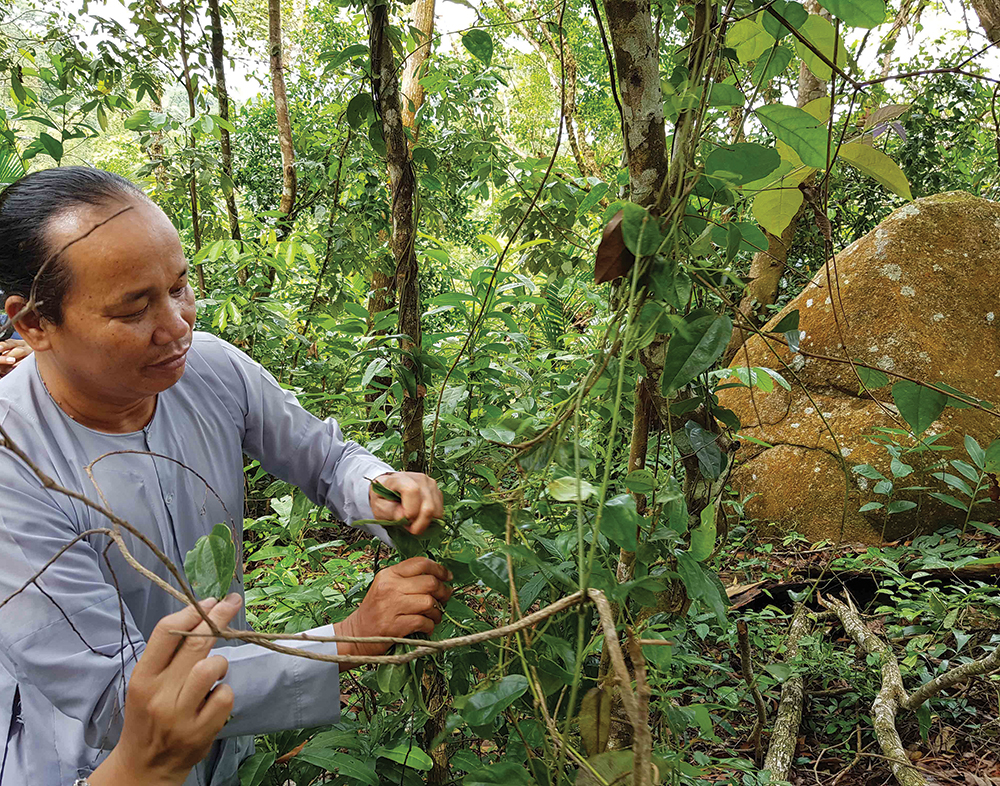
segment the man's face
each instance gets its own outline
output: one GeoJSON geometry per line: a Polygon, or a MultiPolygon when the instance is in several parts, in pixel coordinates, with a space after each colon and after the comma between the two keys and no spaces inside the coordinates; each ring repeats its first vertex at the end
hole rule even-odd
{"type": "Polygon", "coordinates": [[[196,314],[193,290],[188,282],[188,266],[175,228],[160,209],[139,199],[96,207],[80,206],[54,219],[48,229],[49,247],[58,250],[89,231],[102,220],[112,219],[66,250],[60,259],[70,273],[69,289],[62,305],[63,321],[58,327],[45,322],[46,346],[41,346],[64,381],[85,396],[124,403],[162,392],[177,382],[183,374],[196,314]],[[128,206],[132,208],[111,219],[114,214],[128,206]]]}

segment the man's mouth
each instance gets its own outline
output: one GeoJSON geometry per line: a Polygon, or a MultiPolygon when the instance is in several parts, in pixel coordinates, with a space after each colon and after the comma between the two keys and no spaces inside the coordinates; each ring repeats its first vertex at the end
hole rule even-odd
{"type": "Polygon", "coordinates": [[[168,357],[161,361],[150,365],[149,367],[166,370],[172,370],[182,365],[190,348],[190,345],[183,350],[168,357]]]}

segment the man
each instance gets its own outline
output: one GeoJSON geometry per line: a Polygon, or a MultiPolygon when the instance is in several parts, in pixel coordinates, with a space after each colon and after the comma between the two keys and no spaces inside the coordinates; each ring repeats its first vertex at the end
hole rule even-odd
{"type": "MultiPolygon", "coordinates": [[[[36,467],[0,448],[0,555],[0,602],[28,586],[0,609],[0,729],[8,728],[0,786],[57,786],[89,774],[119,737],[126,683],[156,624],[181,606],[131,568],[104,534],[88,534],[52,563],[55,553],[77,535],[111,525],[103,515],[40,481],[36,468],[67,490],[91,498],[100,497],[117,516],[135,525],[177,566],[199,538],[224,521],[242,542],[243,453],[347,520],[408,518],[417,534],[442,514],[442,497],[434,481],[424,475],[397,472],[342,435],[336,421],[315,419],[261,367],[222,339],[192,331],[196,309],[179,237],[167,217],[136,187],[115,175],[75,166],[32,173],[8,188],[0,198],[0,288],[7,293],[6,314],[19,317],[18,330],[33,352],[0,385],[0,425],[36,467]],[[376,479],[402,496],[399,504],[372,494],[369,479],[376,479]]],[[[339,712],[338,669],[333,665],[242,645],[224,649],[235,707],[218,740],[184,783],[231,786],[255,734],[336,722],[339,712]]],[[[313,631],[320,634],[399,636],[432,631],[451,592],[447,570],[429,560],[415,558],[378,573],[361,606],[342,623],[313,631]]],[[[132,555],[165,581],[174,582],[169,571],[138,538],[124,534],[132,555]]],[[[385,647],[298,642],[301,647],[325,653],[378,654],[385,647]]],[[[240,570],[232,588],[243,594],[240,570]]],[[[242,610],[234,626],[246,625],[242,610]]]]}

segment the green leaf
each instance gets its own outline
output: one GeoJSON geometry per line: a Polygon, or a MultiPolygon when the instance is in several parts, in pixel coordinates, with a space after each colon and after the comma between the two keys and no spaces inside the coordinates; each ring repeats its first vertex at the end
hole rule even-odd
{"type": "Polygon", "coordinates": [[[348,104],[346,111],[346,118],[348,123],[353,129],[357,129],[361,127],[370,115],[374,113],[374,107],[372,98],[370,94],[365,91],[354,96],[348,104]]]}
{"type": "Polygon", "coordinates": [[[410,677],[409,664],[380,663],[376,669],[376,682],[381,693],[385,695],[398,695],[407,683],[410,677]]]}
{"type": "Polygon", "coordinates": [[[917,503],[911,501],[901,500],[897,500],[889,503],[888,508],[888,513],[891,514],[903,512],[913,509],[917,507],[917,503]]]}
{"type": "Polygon", "coordinates": [[[569,476],[552,480],[547,487],[548,492],[553,499],[562,502],[576,502],[579,495],[579,501],[586,501],[596,490],[593,485],[586,481],[569,476]]]}
{"type": "Polygon", "coordinates": [[[789,145],[807,166],[819,169],[825,169],[827,165],[828,135],[826,124],[800,108],[778,104],[772,104],[756,109],[756,114],[761,123],[779,140],[789,145]]]}
{"type": "MultiPolygon", "coordinates": [[[[860,366],[854,366],[857,373],[865,387],[870,390],[874,390],[884,387],[889,384],[889,377],[881,371],[860,366]]],[[[855,358],[856,363],[864,362],[855,358]]]]}
{"type": "Polygon", "coordinates": [[[773,327],[768,330],[768,332],[784,333],[799,329],[800,313],[797,308],[788,313],[773,327]]]}
{"type": "Polygon", "coordinates": [[[883,508],[883,504],[878,502],[870,502],[863,505],[859,508],[859,512],[863,513],[883,508]]]}
{"type": "Polygon", "coordinates": [[[819,0],[820,5],[849,26],[870,29],[877,27],[886,20],[886,4],[881,0],[819,0]]]}
{"type": "Polygon", "coordinates": [[[802,167],[786,175],[771,187],[758,193],[753,199],[752,210],[755,218],[765,230],[778,237],[782,234],[796,216],[804,201],[804,196],[798,187],[815,169],[802,167]]]}
{"type": "Polygon", "coordinates": [[[716,507],[710,504],[701,513],[699,526],[691,532],[691,544],[689,550],[690,555],[698,562],[703,562],[710,557],[714,550],[717,536],[716,519],[716,507]]]}
{"type": "Polygon", "coordinates": [[[798,54],[815,77],[822,81],[830,81],[833,72],[829,65],[816,55],[813,48],[823,54],[826,58],[842,70],[846,57],[846,49],[842,39],[838,44],[835,28],[830,21],[817,14],[811,14],[799,30],[800,34],[811,44],[811,48],[799,40],[795,40],[795,47],[798,54]],[[836,59],[833,57],[836,45],[836,59]]]}
{"type": "Polygon", "coordinates": [[[375,751],[375,756],[385,758],[411,768],[423,771],[429,771],[433,769],[434,763],[430,756],[420,748],[413,745],[401,744],[393,748],[381,747],[375,751]]]}
{"type": "Polygon", "coordinates": [[[772,49],[767,55],[759,58],[754,68],[751,78],[754,84],[761,86],[766,85],[770,80],[784,72],[791,63],[793,56],[792,50],[785,46],[781,46],[772,49]]]}
{"type": "Polygon", "coordinates": [[[151,114],[150,110],[139,110],[126,119],[124,123],[125,128],[131,130],[136,130],[148,124],[151,114]]]}
{"type": "Polygon", "coordinates": [[[727,626],[725,604],[722,595],[716,583],[710,579],[703,567],[688,552],[678,552],[676,555],[678,572],[690,598],[701,602],[714,612],[721,626],[727,626]]]}
{"type": "Polygon", "coordinates": [[[493,40],[491,36],[486,32],[477,28],[466,33],[462,37],[462,43],[470,53],[488,67],[491,65],[494,47],[493,40]]]}
{"type": "Polygon", "coordinates": [[[217,524],[210,533],[199,538],[193,549],[188,552],[184,561],[184,567],[187,579],[196,597],[203,599],[215,597],[220,599],[226,595],[232,582],[236,564],[236,551],[231,530],[226,524],[217,524]]]}
{"type": "Polygon", "coordinates": [[[370,480],[372,488],[375,494],[384,499],[395,502],[401,502],[401,495],[394,490],[388,488],[376,480],[370,480]]]}
{"type": "Polygon", "coordinates": [[[504,710],[511,705],[528,690],[528,681],[523,675],[514,674],[506,676],[485,689],[469,695],[461,711],[463,718],[472,726],[482,726],[490,723],[504,710]]]}
{"type": "Polygon", "coordinates": [[[464,786],[529,786],[534,783],[526,767],[509,761],[504,761],[473,771],[466,775],[462,782],[464,786]]]}
{"type": "Polygon", "coordinates": [[[711,480],[720,478],[727,462],[726,457],[717,444],[717,435],[705,430],[693,420],[689,420],[685,425],[685,431],[697,456],[700,470],[705,477],[711,480]]]}
{"type": "Polygon", "coordinates": [[[581,702],[580,712],[578,718],[579,730],[588,756],[593,756],[602,752],[606,749],[610,735],[611,713],[611,697],[609,691],[602,687],[594,687],[587,692],[581,702]]]}
{"type": "Polygon", "coordinates": [[[973,463],[980,471],[984,468],[986,461],[986,453],[972,435],[966,435],[964,439],[964,443],[967,452],[973,463]]]}
{"type": "Polygon", "coordinates": [[[239,767],[240,786],[261,786],[267,773],[274,764],[276,757],[274,752],[259,750],[239,767]]]}
{"type": "Polygon", "coordinates": [[[895,382],[891,389],[892,396],[901,416],[910,427],[916,436],[922,435],[942,413],[947,403],[948,397],[944,394],[907,380],[903,380],[895,382]]]}
{"type": "Polygon", "coordinates": [[[653,490],[655,486],[655,478],[652,472],[647,469],[638,469],[629,472],[624,481],[625,486],[632,492],[638,494],[650,494],[653,490]]]}
{"type": "Polygon", "coordinates": [[[593,186],[590,191],[584,198],[579,205],[576,211],[577,215],[583,215],[600,202],[607,194],[609,190],[609,184],[601,182],[593,186]]]}
{"type": "Polygon", "coordinates": [[[995,473],[1000,472],[1000,438],[992,442],[985,451],[985,461],[984,468],[986,472],[995,473]]]}
{"type": "Polygon", "coordinates": [[[741,106],[746,103],[746,98],[741,90],[734,85],[723,83],[716,83],[712,85],[708,103],[709,106],[720,107],[737,106],[741,106]]]}
{"type": "Polygon", "coordinates": [[[717,316],[709,314],[686,325],[685,329],[680,329],[670,338],[664,363],[661,389],[664,396],[669,396],[710,368],[723,352],[732,334],[732,322],[726,314],[717,316]]]}
{"type": "Polygon", "coordinates": [[[623,205],[623,215],[621,225],[623,239],[626,246],[636,257],[646,256],[655,252],[659,247],[663,239],[656,218],[651,215],[647,209],[633,203],[629,202],[623,205]]]}
{"type": "Polygon", "coordinates": [[[851,164],[865,174],[871,177],[893,193],[907,200],[912,200],[912,195],[908,181],[905,175],[896,163],[888,156],[870,145],[853,142],[842,144],[839,151],[839,157],[851,164]]]}
{"type": "Polygon", "coordinates": [[[752,143],[740,143],[718,147],[709,154],[705,163],[705,173],[721,177],[727,177],[732,183],[741,184],[758,180],[774,172],[780,166],[781,158],[775,149],[752,143]]]}
{"type": "Polygon", "coordinates": [[[63,144],[48,134],[43,132],[40,135],[39,139],[47,154],[51,157],[58,163],[63,156],[63,144]]]}
{"type": "Polygon", "coordinates": [[[765,665],[765,669],[780,683],[787,681],[793,674],[793,669],[789,664],[783,663],[773,663],[765,665]]]}
{"type": "Polygon", "coordinates": [[[480,436],[489,441],[506,444],[510,443],[514,440],[516,435],[514,431],[506,428],[499,427],[487,426],[479,429],[480,436]]]}
{"type": "Polygon", "coordinates": [[[630,552],[635,552],[638,546],[637,541],[637,533],[640,522],[640,518],[637,512],[634,498],[627,494],[623,494],[612,498],[605,503],[602,519],[601,532],[619,547],[630,552]]]}
{"type": "Polygon", "coordinates": [[[736,55],[741,63],[747,63],[755,60],[774,45],[775,40],[760,23],[753,19],[747,18],[738,21],[729,28],[726,34],[726,45],[735,50],[736,55]]]}
{"type": "Polygon", "coordinates": [[[375,771],[373,763],[365,762],[351,755],[332,749],[307,746],[296,756],[297,760],[304,761],[319,767],[329,772],[335,772],[342,777],[355,779],[371,786],[379,786],[379,779],[375,771]]]}
{"type": "Polygon", "coordinates": [[[799,29],[807,19],[809,14],[801,4],[794,2],[784,2],[784,0],[775,0],[766,7],[761,19],[761,24],[768,33],[778,40],[789,34],[789,30],[775,14],[779,15],[795,29],[799,29]]]}

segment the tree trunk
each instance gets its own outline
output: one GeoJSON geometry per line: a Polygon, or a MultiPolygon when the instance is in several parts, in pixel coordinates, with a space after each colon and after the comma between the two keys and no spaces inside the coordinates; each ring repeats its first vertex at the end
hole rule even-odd
{"type": "Polygon", "coordinates": [[[417,261],[415,251],[416,238],[414,212],[416,195],[415,178],[401,115],[398,79],[388,29],[387,7],[374,1],[371,6],[371,26],[370,43],[375,106],[381,118],[390,182],[392,225],[391,244],[396,265],[396,285],[399,313],[400,346],[403,351],[403,369],[402,435],[404,450],[404,466],[409,471],[425,471],[427,466],[423,422],[425,388],[422,382],[417,356],[421,348],[420,304],[417,261]]]}
{"type": "Polygon", "coordinates": [[[435,0],[416,0],[411,13],[411,26],[420,32],[420,38],[415,48],[407,58],[401,83],[402,95],[401,109],[403,126],[410,131],[409,148],[411,152],[418,140],[419,126],[416,116],[424,102],[425,92],[419,80],[425,75],[424,66],[430,54],[434,24],[435,0]]]}
{"type": "Polygon", "coordinates": [[[997,0],[971,0],[972,6],[979,18],[982,27],[987,37],[992,43],[996,44],[1000,43],[1000,2],[997,0]]]}
{"type": "MultiPolygon", "coordinates": [[[[297,187],[294,150],[287,101],[282,51],[281,18],[280,0],[269,0],[268,5],[270,60],[270,73],[271,77],[282,162],[282,189],[279,210],[287,216],[291,214],[295,201],[297,187]]],[[[282,219],[279,235],[283,237],[289,233],[291,228],[288,221],[282,219]]]]}
{"type": "MultiPolygon", "coordinates": [[[[219,116],[226,121],[230,121],[229,100],[226,83],[224,57],[224,43],[219,0],[209,0],[210,21],[212,30],[211,45],[212,60],[216,83],[216,95],[219,108],[219,116]]],[[[223,188],[229,221],[231,237],[242,245],[242,239],[233,185],[232,155],[230,133],[224,126],[220,131],[220,151],[223,188]]],[[[247,275],[245,268],[241,268],[237,274],[240,285],[246,285],[247,275]]]]}
{"type": "MultiPolygon", "coordinates": [[[[193,119],[196,115],[195,94],[190,72],[187,42],[187,3],[182,3],[179,14],[179,26],[180,52],[182,61],[184,85],[188,100],[189,112],[189,117],[193,119]]],[[[192,162],[189,190],[192,220],[192,229],[196,254],[202,248],[198,203],[197,184],[197,175],[195,167],[192,162]]],[[[206,286],[203,266],[200,262],[196,266],[199,288],[199,294],[203,299],[206,295],[206,286]]],[[[196,140],[192,129],[189,135],[189,145],[193,152],[196,148],[196,140]]]]}
{"type": "Polygon", "coordinates": [[[623,133],[629,173],[631,202],[652,207],[667,176],[668,170],[662,95],[659,72],[660,64],[659,52],[654,34],[649,0],[605,0],[604,5],[614,54],[623,114],[623,133]]]}

